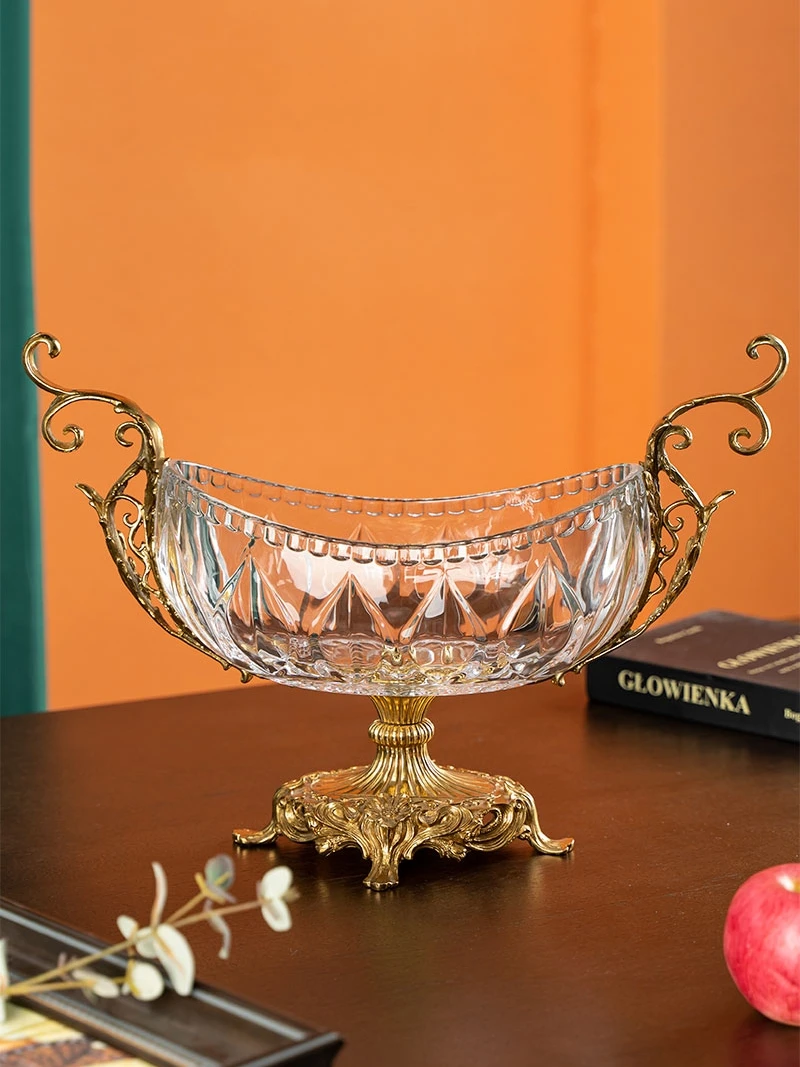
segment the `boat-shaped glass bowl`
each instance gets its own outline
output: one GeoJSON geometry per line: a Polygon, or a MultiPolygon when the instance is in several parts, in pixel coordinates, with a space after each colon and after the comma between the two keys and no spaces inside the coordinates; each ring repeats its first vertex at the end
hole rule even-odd
{"type": "Polygon", "coordinates": [[[96,512],[120,577],[138,602],[164,630],[249,679],[256,676],[307,688],[370,695],[379,715],[368,731],[377,748],[371,765],[309,774],[281,786],[274,794],[271,821],[263,829],[234,831],[237,846],[269,844],[280,835],[314,843],[321,854],[354,845],[373,862],[365,883],[374,890],[397,885],[399,864],[424,846],[450,857],[495,849],[519,837],[548,855],[570,852],[573,838],[550,838],[541,831],[533,797],[521,784],[505,776],[438,765],[427,752],[434,731],[426,710],[436,695],[496,690],[563,676],[640,633],[657,620],[686,586],[704,544],[711,517],[730,491],[722,491],[705,503],[676,467],[675,454],[693,442],[683,416],[710,403],[734,404],[756,422],[758,433],[741,426],[729,434],[729,445],[740,455],[755,455],[769,442],[771,427],[759,400],[785,373],[789,359],[782,342],[768,334],[753,340],[746,351],[753,360],[766,345],[778,356],[773,374],[751,391],[701,397],[674,408],[652,430],[642,464],[626,463],[500,492],[435,499],[366,498],[303,490],[165,457],[160,428],[139,406],[116,394],[61,389],[42,376],[34,357],[41,344],[55,357],[60,347],[54,338],[37,333],[25,345],[24,364],[34,382],[53,397],[41,424],[46,441],[64,453],[82,445],[84,431],[73,423],[54,432],[53,418],[76,401],[109,403],[120,418],[116,442],[141,444],[137,455],[104,495],[89,485],[79,485],[96,512]]]}
{"type": "Polygon", "coordinates": [[[473,496],[415,500],[340,496],[290,487],[182,461],[167,460],[160,475],[155,510],[156,560],[161,581],[183,622],[201,642],[240,670],[291,685],[368,695],[445,695],[466,691],[487,691],[538,681],[568,670],[620,629],[640,601],[652,551],[647,494],[641,465],[624,464],[514,489],[473,496]]]}

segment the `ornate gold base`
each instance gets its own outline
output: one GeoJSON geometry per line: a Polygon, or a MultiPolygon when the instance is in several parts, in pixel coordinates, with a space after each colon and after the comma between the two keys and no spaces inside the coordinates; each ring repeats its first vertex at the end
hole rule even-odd
{"type": "Polygon", "coordinates": [[[322,855],[347,847],[357,847],[373,864],[364,884],[377,891],[398,885],[398,865],[424,846],[451,858],[462,859],[468,850],[492,851],[520,837],[544,854],[563,854],[573,849],[573,838],[551,839],[540,830],[534,798],[521,785],[509,778],[437,765],[428,755],[427,744],[434,732],[433,724],[423,716],[433,697],[398,698],[375,697],[380,718],[369,728],[378,750],[372,765],[308,775],[279,787],[274,797],[272,821],[262,831],[235,830],[234,842],[243,848],[273,843],[279,834],[298,842],[313,841],[322,855]]]}

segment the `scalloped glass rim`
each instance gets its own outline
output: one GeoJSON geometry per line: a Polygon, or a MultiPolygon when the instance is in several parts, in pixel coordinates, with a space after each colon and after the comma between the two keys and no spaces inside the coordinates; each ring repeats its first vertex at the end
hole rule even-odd
{"type": "MultiPolygon", "coordinates": [[[[350,495],[308,489],[230,472],[203,464],[167,458],[163,466],[194,495],[229,514],[235,514],[249,522],[278,530],[288,537],[299,536],[313,541],[371,550],[424,550],[487,544],[520,536],[526,533],[568,522],[582,513],[594,511],[612,498],[624,492],[628,485],[642,477],[643,469],[639,463],[620,463],[512,488],[489,492],[439,497],[381,497],[350,495]],[[477,515],[486,510],[497,511],[515,504],[507,498],[540,491],[533,504],[548,499],[547,487],[579,481],[577,488],[550,495],[549,500],[588,491],[583,480],[594,477],[601,481],[603,475],[611,475],[612,480],[590,500],[571,509],[507,531],[474,537],[418,542],[368,541],[316,533],[298,526],[289,526],[231,504],[202,488],[186,474],[184,468],[207,472],[212,486],[214,477],[269,487],[283,492],[331,501],[390,504],[446,505],[455,501],[467,505],[470,501],[498,499],[503,501],[495,508],[485,505],[471,512],[477,515]],[[616,471],[624,472],[617,481],[612,479],[616,471]]],[[[312,510],[318,510],[323,504],[312,505],[305,501],[283,501],[291,506],[304,506],[312,510]]],[[[459,511],[448,511],[443,507],[442,515],[462,515],[467,507],[459,511]]],[[[353,510],[351,514],[381,514],[361,509],[353,510]]],[[[265,498],[274,503],[281,502],[281,495],[265,498]]],[[[438,517],[436,513],[427,513],[428,518],[438,517]]],[[[342,510],[337,507],[326,509],[334,512],[342,510]]]]}

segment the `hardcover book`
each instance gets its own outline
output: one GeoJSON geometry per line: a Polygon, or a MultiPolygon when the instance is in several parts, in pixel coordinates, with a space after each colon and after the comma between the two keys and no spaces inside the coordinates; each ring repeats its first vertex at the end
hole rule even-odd
{"type": "Polygon", "coordinates": [[[792,741],[800,743],[800,623],[796,620],[769,620],[726,612],[712,611],[654,628],[587,666],[587,689],[591,700],[792,741]]]}

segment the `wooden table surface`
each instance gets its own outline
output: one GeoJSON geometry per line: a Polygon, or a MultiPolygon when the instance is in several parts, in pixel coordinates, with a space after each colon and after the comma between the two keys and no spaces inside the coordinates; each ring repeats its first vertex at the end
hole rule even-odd
{"type": "MultiPolygon", "coordinates": [[[[586,706],[582,680],[573,678],[562,691],[548,684],[485,696],[441,699],[429,711],[438,729],[430,750],[442,762],[515,776],[534,793],[545,833],[577,838],[573,856],[535,856],[524,842],[455,863],[425,851],[401,867],[401,888],[377,895],[361,886],[368,866],[354,849],[320,858],[311,847],[282,841],[276,849],[241,852],[237,858],[239,896],[249,896],[260,873],[276,862],[291,865],[299,892],[292,931],[275,935],[256,912],[234,917],[232,960],[217,960],[218,935],[198,927],[192,935],[201,979],[323,1029],[339,1030],[347,1042],[336,1063],[344,1067],[458,1067],[468,1065],[772,1067],[798,1064],[798,1033],[757,1016],[740,997],[727,974],[721,951],[723,918],[735,889],[760,868],[798,859],[798,753],[795,745],[608,708],[586,706]]],[[[368,700],[268,686],[4,720],[2,740],[2,895],[105,939],[113,939],[121,911],[146,920],[152,898],[151,860],[165,864],[175,907],[191,894],[193,873],[218,851],[231,851],[230,829],[266,823],[272,789],[300,773],[368,761],[372,750],[365,731],[374,716],[368,700]]]]}

